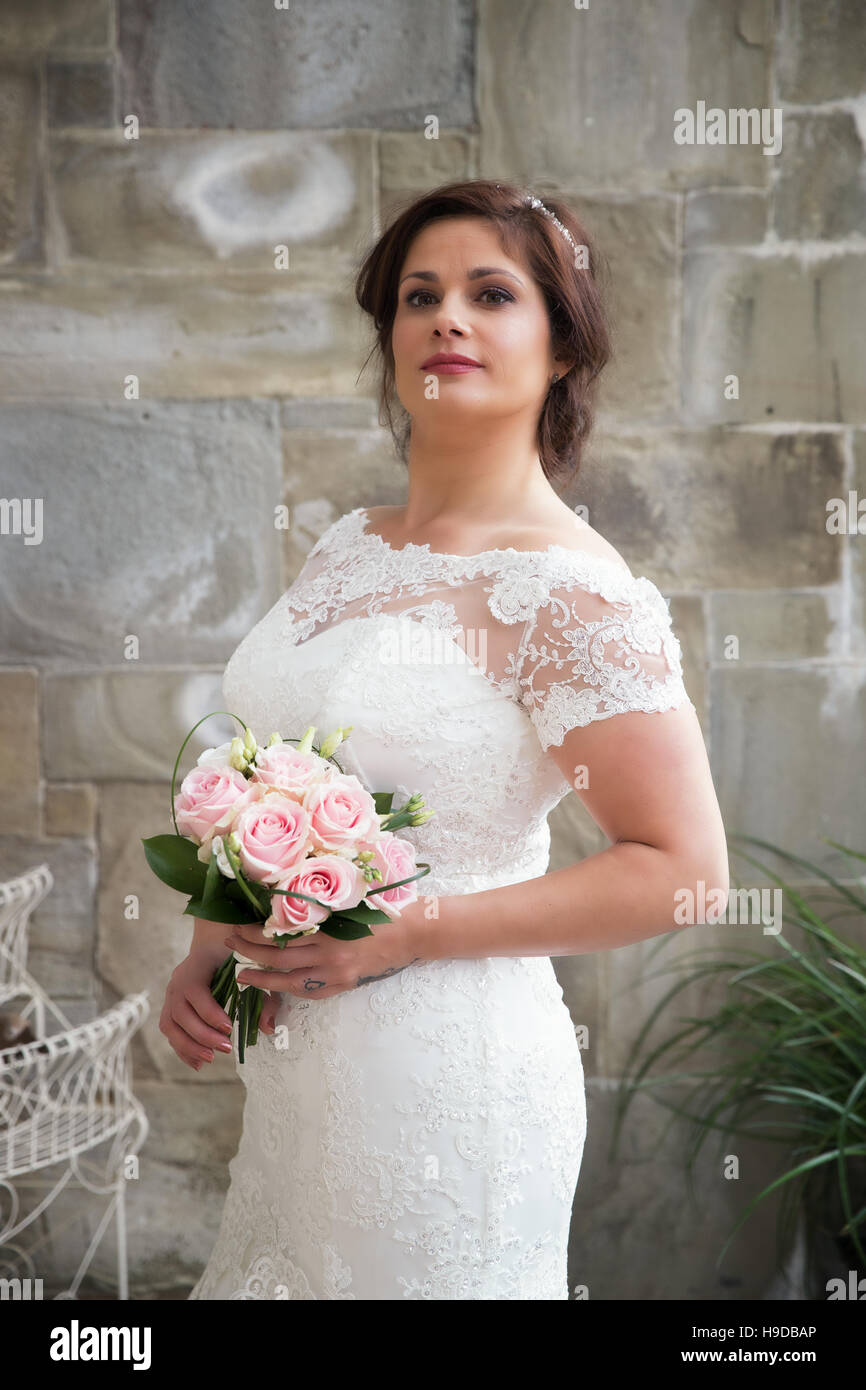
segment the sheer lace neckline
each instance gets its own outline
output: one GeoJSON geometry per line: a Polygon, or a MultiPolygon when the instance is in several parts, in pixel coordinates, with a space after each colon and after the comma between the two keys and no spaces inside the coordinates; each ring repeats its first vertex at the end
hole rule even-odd
{"type": "Polygon", "coordinates": [[[423,543],[407,542],[403,547],[395,547],[378,533],[369,529],[371,519],[365,507],[358,507],[350,514],[357,517],[361,525],[359,532],[360,539],[377,544],[386,551],[396,555],[418,553],[447,560],[474,560],[492,557],[522,555],[532,557],[563,554],[581,557],[594,564],[624,576],[630,576],[630,572],[626,566],[583,549],[565,546],[552,542],[542,549],[519,549],[514,547],[492,548],[468,555],[430,550],[430,542],[423,543]]]}

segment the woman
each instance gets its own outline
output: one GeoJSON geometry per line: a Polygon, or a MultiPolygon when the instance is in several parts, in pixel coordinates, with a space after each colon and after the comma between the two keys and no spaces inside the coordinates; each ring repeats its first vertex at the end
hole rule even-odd
{"type": "Polygon", "coordinates": [[[409,452],[406,506],[349,510],[314,544],[296,581],[236,649],[225,670],[224,699],[263,736],[352,726],[339,763],[374,790],[394,790],[396,805],[418,790],[437,815],[405,833],[430,868],[417,902],[358,942],[339,942],[320,933],[274,947],[257,928],[228,929],[198,920],[190,955],[172,975],[160,1026],[179,1056],[196,1069],[227,1044],[228,1020],[209,995],[210,974],[230,946],[257,963],[241,976],[271,989],[260,1040],[238,1069],[246,1086],[244,1126],[216,1245],[192,1299],[566,1299],[568,1226],[586,1135],[582,1058],[550,957],[612,949],[674,929],[677,890],[728,886],[725,838],[696,712],[682,684],[680,649],[660,592],[559,499],[553,487],[574,475],[591,424],[591,392],[610,351],[589,238],[572,212],[508,186],[477,180],[432,191],[400,214],[366,257],[356,284],[358,301],[375,323],[384,362],[382,401],[389,424],[394,391],[406,411],[399,447],[409,452]],[[612,843],[605,851],[548,875],[549,811],[573,788],[612,843]]]}

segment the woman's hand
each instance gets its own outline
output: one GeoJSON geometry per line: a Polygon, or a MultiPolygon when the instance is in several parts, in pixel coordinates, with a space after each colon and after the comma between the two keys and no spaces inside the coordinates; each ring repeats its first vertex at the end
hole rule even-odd
{"type": "Polygon", "coordinates": [[[238,972],[237,981],[272,991],[272,997],[263,1004],[259,1027],[266,1032],[273,1031],[273,1018],[282,1000],[273,996],[286,993],[297,997],[324,998],[387,978],[423,959],[418,924],[424,913],[423,899],[403,908],[401,917],[370,926],[373,935],[347,941],[338,940],[322,932],[291,937],[283,947],[264,936],[261,926],[235,926],[224,940],[227,947],[265,967],[265,971],[249,967],[238,972]]]}
{"type": "Polygon", "coordinates": [[[212,996],[210,986],[216,968],[226,956],[223,952],[216,960],[212,951],[193,950],[173,971],[167,987],[159,1027],[181,1060],[198,1072],[203,1062],[212,1062],[215,1048],[229,1053],[233,1050],[230,1039],[232,1027],[229,1017],[212,996]]]}

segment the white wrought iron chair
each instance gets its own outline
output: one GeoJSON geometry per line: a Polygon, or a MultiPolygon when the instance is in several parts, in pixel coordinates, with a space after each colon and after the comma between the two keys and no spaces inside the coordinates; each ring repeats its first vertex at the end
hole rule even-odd
{"type": "Polygon", "coordinates": [[[47,863],[43,863],[14,878],[0,882],[0,1011],[15,1005],[14,1012],[28,1023],[35,1037],[44,1037],[46,1029],[46,1014],[50,1013],[62,1029],[71,1027],[68,1018],[27,970],[29,920],[32,913],[53,887],[54,879],[47,863]]]}
{"type": "Polygon", "coordinates": [[[52,880],[47,864],[0,886],[0,932],[3,968],[1,999],[25,998],[22,1016],[32,1013],[36,1040],[0,1050],[0,1264],[15,1278],[22,1269],[30,1280],[39,1279],[39,1252],[70,1222],[46,1224],[44,1214],[61,1191],[71,1182],[110,1200],[70,1285],[55,1297],[73,1299],[113,1216],[116,1222],[118,1298],[128,1300],[128,1270],[125,1199],[126,1165],[139,1151],[149,1130],[146,1114],[131,1089],[130,1040],[150,1012],[147,992],[128,996],[98,1018],[74,1027],[26,970],[26,925],[30,912],[50,888],[52,880]],[[50,1011],[62,1029],[48,1035],[38,1026],[50,1011]],[[23,1207],[20,1192],[46,1192],[42,1199],[23,1207]],[[60,1177],[47,1176],[47,1170],[60,1166],[60,1177]],[[43,1235],[34,1240],[38,1220],[43,1235]]]}

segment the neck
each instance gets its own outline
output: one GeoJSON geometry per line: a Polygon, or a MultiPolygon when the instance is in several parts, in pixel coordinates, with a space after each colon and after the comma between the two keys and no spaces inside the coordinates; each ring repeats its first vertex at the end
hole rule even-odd
{"type": "Polygon", "coordinates": [[[403,525],[411,532],[435,521],[484,525],[506,524],[535,514],[544,515],[563,505],[545,477],[534,440],[515,439],[513,431],[486,430],[480,439],[461,433],[444,437],[440,430],[433,434],[420,432],[414,422],[408,456],[409,488],[403,525]]]}

